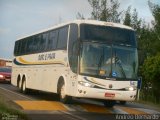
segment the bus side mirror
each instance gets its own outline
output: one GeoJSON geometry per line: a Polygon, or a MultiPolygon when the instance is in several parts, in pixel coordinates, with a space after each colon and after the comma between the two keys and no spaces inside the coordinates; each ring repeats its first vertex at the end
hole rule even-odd
{"type": "Polygon", "coordinates": [[[142,77],[138,77],[138,81],[137,88],[140,89],[141,89],[142,83],[142,77]]]}

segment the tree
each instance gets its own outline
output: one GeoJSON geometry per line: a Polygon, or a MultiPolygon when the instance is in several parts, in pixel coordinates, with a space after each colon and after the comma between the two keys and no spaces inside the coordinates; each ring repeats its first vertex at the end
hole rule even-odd
{"type": "Polygon", "coordinates": [[[133,10],[133,13],[131,13],[131,6],[129,6],[126,11],[125,14],[125,16],[123,22],[124,25],[127,25],[131,27],[135,30],[137,34],[137,38],[139,39],[140,37],[140,31],[142,26],[142,22],[141,18],[138,18],[138,13],[136,9],[133,10]]]}
{"type": "Polygon", "coordinates": [[[112,22],[116,22],[118,23],[120,22],[120,18],[122,13],[122,11],[118,12],[118,11],[120,4],[118,1],[119,0],[88,0],[88,1],[92,8],[91,17],[92,19],[97,20],[112,22]]]}
{"type": "Polygon", "coordinates": [[[153,20],[152,23],[153,28],[151,29],[147,29],[143,27],[144,29],[141,30],[142,38],[140,39],[144,41],[140,41],[144,43],[142,47],[144,48],[142,49],[146,49],[147,53],[146,58],[147,58],[144,62],[143,66],[142,67],[142,74],[144,78],[144,82],[147,84],[151,84],[151,88],[153,92],[154,98],[155,96],[155,101],[156,103],[160,103],[160,92],[159,88],[160,84],[160,46],[159,48],[160,42],[160,34],[159,36],[160,30],[160,6],[152,3],[149,1],[148,3],[151,11],[154,18],[154,22],[153,20]]]}
{"type": "Polygon", "coordinates": [[[77,20],[78,19],[84,20],[86,18],[83,16],[84,15],[78,12],[76,16],[77,20]]]}
{"type": "Polygon", "coordinates": [[[141,18],[138,17],[138,13],[136,9],[133,10],[133,12],[131,12],[131,6],[129,6],[125,12],[125,18],[124,16],[123,24],[131,27],[136,31],[137,42],[138,44],[138,49],[140,65],[142,65],[146,56],[145,54],[146,52],[146,47],[143,46],[147,45],[144,43],[146,43],[145,41],[147,37],[146,35],[148,35],[145,33],[148,33],[148,27],[147,29],[145,21],[143,21],[143,24],[141,18]]]}
{"type": "Polygon", "coordinates": [[[101,6],[100,5],[100,1],[98,0],[88,0],[88,1],[92,8],[91,17],[92,19],[99,20],[100,18],[100,13],[101,15],[100,10],[101,12],[100,8],[101,6]]]}
{"type": "Polygon", "coordinates": [[[148,24],[148,27],[147,24],[144,19],[141,24],[142,27],[141,28],[137,28],[139,29],[137,33],[138,35],[137,34],[138,39],[137,37],[138,45],[139,60],[139,65],[142,66],[144,62],[144,60],[148,57],[146,56],[150,56],[151,52],[151,38],[152,34],[151,29],[148,24]]]}
{"type": "Polygon", "coordinates": [[[138,13],[136,9],[133,10],[132,19],[131,25],[137,32],[138,33],[139,33],[141,26],[141,24],[142,20],[138,18],[138,13]]]}
{"type": "Polygon", "coordinates": [[[107,0],[102,0],[101,3],[100,9],[101,7],[100,12],[101,10],[99,17],[100,20],[103,21],[107,21],[107,19],[110,15],[109,10],[107,7],[107,0]]]}
{"type": "Polygon", "coordinates": [[[118,0],[110,0],[110,2],[111,6],[109,10],[110,12],[109,11],[110,15],[110,22],[115,22],[120,23],[121,18],[120,18],[123,11],[118,12],[119,6],[120,8],[120,2],[119,4],[118,0]]]}
{"type": "Polygon", "coordinates": [[[160,46],[159,48],[160,40],[160,34],[159,36],[160,30],[160,5],[157,5],[149,1],[148,3],[151,11],[154,18],[154,21],[152,22],[154,30],[153,28],[153,33],[154,39],[153,37],[154,42],[152,42],[153,44],[152,43],[154,51],[153,52],[154,56],[157,52],[160,52],[160,46]]]}
{"type": "Polygon", "coordinates": [[[127,11],[125,13],[125,17],[123,23],[124,25],[131,26],[131,14],[130,9],[131,11],[131,7],[130,5],[127,9],[127,11]]]}
{"type": "Polygon", "coordinates": [[[151,83],[152,87],[151,85],[153,92],[153,93],[155,97],[155,101],[156,103],[160,103],[160,92],[159,88],[160,84],[160,53],[156,54],[158,55],[152,57],[148,57],[145,61],[143,67],[142,75],[143,75],[146,81],[144,82],[149,83],[151,83]]]}

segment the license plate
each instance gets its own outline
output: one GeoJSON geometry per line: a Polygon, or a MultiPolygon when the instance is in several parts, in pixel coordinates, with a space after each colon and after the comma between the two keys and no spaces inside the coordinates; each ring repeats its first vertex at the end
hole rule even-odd
{"type": "Polygon", "coordinates": [[[105,93],[105,97],[115,97],[115,93],[105,93]]]}

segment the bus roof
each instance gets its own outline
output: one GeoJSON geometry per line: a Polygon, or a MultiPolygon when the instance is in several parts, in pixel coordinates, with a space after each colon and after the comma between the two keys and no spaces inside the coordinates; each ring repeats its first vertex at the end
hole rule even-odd
{"type": "Polygon", "coordinates": [[[36,32],[32,34],[21,37],[16,40],[18,40],[28,37],[38,34],[48,31],[54,29],[67,25],[72,23],[79,24],[83,24],[81,23],[96,25],[108,26],[120,28],[125,29],[134,30],[130,27],[119,23],[107,22],[103,21],[91,20],[74,20],[74,21],[63,23],[56,25],[53,26],[46,29],[44,29],[38,32],[36,32]]]}

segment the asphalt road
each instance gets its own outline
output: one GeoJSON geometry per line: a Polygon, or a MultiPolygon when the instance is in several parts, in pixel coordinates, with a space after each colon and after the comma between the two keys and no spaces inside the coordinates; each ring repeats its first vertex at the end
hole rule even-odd
{"type": "Polygon", "coordinates": [[[21,93],[20,92],[17,88],[9,84],[4,84],[0,83],[0,93],[11,105],[13,107],[22,111],[26,113],[30,119],[35,120],[110,120],[114,119],[118,120],[125,119],[138,119],[142,120],[149,119],[160,119],[160,113],[159,109],[151,106],[132,102],[129,102],[125,105],[121,105],[117,103],[113,108],[106,108],[101,102],[85,99],[78,99],[74,98],[72,104],[63,104],[59,102],[57,97],[55,94],[42,92],[35,92],[35,91],[29,94],[25,95],[21,93]]]}

